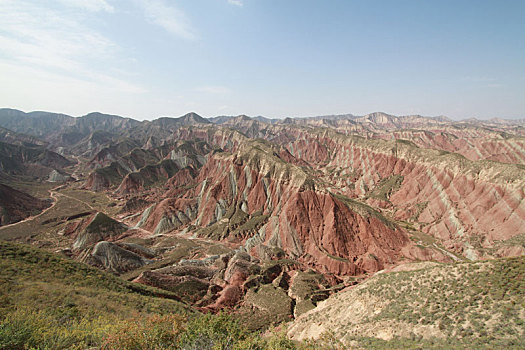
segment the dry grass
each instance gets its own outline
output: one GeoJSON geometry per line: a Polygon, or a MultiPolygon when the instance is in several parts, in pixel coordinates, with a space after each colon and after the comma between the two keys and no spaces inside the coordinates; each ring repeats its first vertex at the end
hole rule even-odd
{"type": "Polygon", "coordinates": [[[451,347],[474,348],[485,347],[489,348],[522,347],[525,334],[525,257],[471,263],[440,264],[411,271],[407,271],[379,274],[353,289],[341,293],[323,303],[321,308],[306,314],[298,320],[293,331],[300,332],[321,333],[327,329],[334,330],[337,336],[344,339],[347,344],[354,342],[363,346],[375,348],[410,347],[425,343],[424,347],[446,348],[451,347]],[[316,331],[318,323],[326,326],[316,331]]]}

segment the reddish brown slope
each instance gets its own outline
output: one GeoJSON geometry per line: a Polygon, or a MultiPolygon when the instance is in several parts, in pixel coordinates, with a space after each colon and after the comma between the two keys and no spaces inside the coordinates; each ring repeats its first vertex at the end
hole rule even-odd
{"type": "Polygon", "coordinates": [[[411,141],[420,147],[429,148],[458,153],[471,160],[490,160],[513,164],[525,164],[525,140],[521,137],[503,137],[501,132],[494,132],[475,128],[469,129],[457,129],[446,128],[434,130],[409,130],[375,134],[373,138],[392,139],[402,139],[411,141]]]}
{"type": "Polygon", "coordinates": [[[399,219],[413,221],[420,224],[422,230],[440,239],[448,246],[471,259],[481,255],[471,245],[477,242],[481,244],[477,248],[490,248],[496,240],[505,240],[524,233],[525,221],[524,186],[525,172],[521,167],[493,162],[472,162],[458,155],[431,150],[419,149],[408,142],[391,142],[366,140],[356,137],[348,137],[328,131],[314,133],[296,131],[296,141],[284,145],[297,157],[309,160],[310,164],[320,169],[331,183],[340,191],[352,197],[360,197],[366,199],[374,189],[381,185],[382,181],[392,176],[402,176],[400,187],[381,205],[391,209],[394,216],[399,219]],[[319,145],[323,145],[331,151],[326,155],[318,154],[319,145]]]}
{"type": "Polygon", "coordinates": [[[0,184],[0,226],[20,221],[32,215],[34,215],[46,208],[49,207],[50,203],[46,201],[38,199],[26,193],[14,189],[6,185],[0,184]]]}
{"type": "Polygon", "coordinates": [[[392,224],[373,209],[332,194],[319,184],[303,169],[283,161],[275,150],[263,143],[245,140],[239,151],[232,154],[220,152],[210,156],[197,179],[199,185],[178,198],[167,198],[145,212],[139,225],[155,233],[160,233],[181,228],[190,223],[202,228],[196,232],[200,235],[244,244],[246,248],[256,255],[267,247],[278,247],[283,249],[291,256],[321,271],[339,274],[356,274],[366,271],[375,271],[399,259],[401,249],[410,244],[405,232],[392,224]]]}
{"type": "MultiPolygon", "coordinates": [[[[287,156],[286,162],[307,164],[314,169],[316,174],[330,191],[348,196],[381,208],[395,219],[407,221],[415,228],[431,235],[448,248],[471,259],[501,255],[513,247],[510,242],[525,235],[525,208],[524,199],[525,172],[520,166],[487,161],[471,161],[458,154],[419,148],[411,142],[403,140],[394,141],[370,140],[355,136],[346,136],[328,129],[313,129],[305,127],[274,125],[266,125],[265,134],[274,142],[280,143],[291,156],[287,156]],[[496,251],[501,242],[506,245],[508,240],[512,247],[496,251]]],[[[232,131],[222,131],[214,132],[209,128],[205,130],[188,129],[182,136],[193,137],[203,135],[211,142],[217,142],[221,145],[230,145],[233,151],[237,150],[244,141],[232,131]]],[[[257,193],[258,206],[264,206],[267,198],[257,193]]],[[[261,187],[273,185],[267,180],[261,187]]],[[[208,215],[216,209],[210,207],[208,215]]],[[[473,130],[462,130],[469,133],[473,130]]],[[[277,152],[283,154],[283,149],[277,152]]]]}

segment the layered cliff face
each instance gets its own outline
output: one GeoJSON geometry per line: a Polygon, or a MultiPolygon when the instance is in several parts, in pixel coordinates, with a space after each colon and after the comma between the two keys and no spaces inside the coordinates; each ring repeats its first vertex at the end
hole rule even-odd
{"type": "Polygon", "coordinates": [[[74,163],[60,155],[41,146],[25,146],[0,142],[0,172],[4,174],[25,176],[29,176],[44,179],[48,177],[53,170],[61,170],[73,164],[74,163]]]}
{"type": "Polygon", "coordinates": [[[362,117],[348,116],[332,116],[312,118],[287,119],[281,122],[267,123],[243,116],[229,119],[220,124],[235,129],[252,138],[261,138],[282,143],[293,129],[315,130],[324,129],[330,129],[346,135],[358,135],[368,139],[401,140],[410,141],[423,148],[428,148],[458,153],[471,160],[490,160],[514,164],[522,164],[525,160],[525,143],[523,138],[525,131],[518,121],[514,123],[493,121],[474,121],[454,122],[446,118],[430,118],[419,116],[407,116],[397,117],[382,113],[373,113],[362,117]]]}
{"type": "Polygon", "coordinates": [[[120,153],[128,147],[123,145],[120,150],[108,148],[100,152],[87,164],[95,169],[91,172],[85,184],[85,188],[95,191],[100,191],[114,188],[118,194],[125,195],[144,191],[146,189],[163,184],[180,170],[189,167],[196,169],[200,168],[205,162],[204,155],[209,151],[209,147],[205,142],[198,143],[190,141],[183,141],[157,147],[150,150],[135,148],[128,153],[123,155],[120,153]]]}
{"type": "MultiPolygon", "coordinates": [[[[366,204],[380,209],[390,219],[404,224],[411,231],[424,233],[436,238],[435,242],[465,258],[474,260],[487,257],[504,255],[506,251],[519,249],[512,242],[523,235],[522,229],[525,218],[525,211],[523,187],[524,171],[520,166],[488,161],[471,161],[458,154],[422,148],[407,140],[390,141],[366,139],[355,136],[348,136],[326,129],[311,129],[300,127],[284,127],[280,125],[266,125],[263,134],[275,144],[282,145],[269,152],[275,160],[289,166],[296,165],[299,172],[305,168],[304,177],[313,176],[318,178],[314,199],[308,197],[310,191],[300,186],[305,180],[295,185],[300,195],[289,192],[282,194],[286,189],[281,184],[290,182],[260,169],[260,164],[239,168],[228,164],[242,162],[241,150],[247,141],[235,133],[212,129],[179,129],[178,137],[203,138],[213,145],[231,150],[234,154],[227,157],[211,156],[209,167],[204,167],[197,181],[203,183],[189,197],[199,197],[197,225],[206,227],[213,223],[220,232],[226,225],[223,217],[228,211],[230,203],[242,201],[249,215],[253,214],[250,208],[256,207],[272,217],[271,221],[275,231],[286,231],[286,236],[295,237],[299,231],[296,225],[288,232],[290,212],[282,216],[283,209],[294,210],[302,216],[295,221],[307,221],[316,215],[301,203],[318,201],[324,221],[329,213],[341,211],[332,193],[354,199],[357,204],[366,204]],[[208,178],[218,171],[229,172],[218,185],[211,186],[208,178]],[[273,212],[272,202],[277,194],[280,212],[273,212]],[[204,209],[200,203],[209,200],[215,204],[204,209]],[[268,174],[261,183],[257,178],[260,173],[268,174]],[[236,190],[232,183],[238,183],[241,188],[236,190]],[[242,187],[249,183],[248,192],[242,187]],[[249,190],[254,185],[260,190],[249,190]],[[214,191],[206,192],[210,185],[214,191]]],[[[307,236],[315,237],[317,230],[308,228],[301,242],[305,242],[307,236]]],[[[302,250],[291,244],[287,248],[296,254],[302,250]]],[[[247,159],[258,159],[258,155],[248,153],[247,159]]],[[[247,123],[262,123],[240,119],[241,126],[247,123]]],[[[423,256],[412,250],[407,256],[423,256]]],[[[266,223],[264,237],[271,234],[266,223]]]]}
{"type": "Polygon", "coordinates": [[[309,171],[285,161],[280,157],[277,149],[265,143],[246,140],[235,153],[219,152],[210,155],[195,182],[196,186],[176,198],[169,197],[145,210],[137,226],[158,234],[186,227],[190,223],[196,227],[196,235],[241,244],[256,257],[268,247],[282,248],[288,255],[322,271],[340,274],[357,274],[367,271],[376,271],[398,260],[401,249],[409,243],[406,233],[372,208],[341,195],[335,195],[314,179],[309,171]]]}
{"type": "Polygon", "coordinates": [[[511,136],[502,132],[491,131],[478,128],[465,128],[461,129],[451,128],[442,128],[431,130],[412,130],[376,133],[373,138],[404,140],[408,140],[423,148],[437,149],[460,154],[470,160],[490,160],[513,164],[525,164],[525,139],[515,136],[511,136]]]}
{"type": "MultiPolygon", "coordinates": [[[[436,131],[397,131],[390,137],[396,140],[383,140],[377,132],[366,137],[352,136],[326,128],[312,127],[310,123],[264,123],[243,116],[224,121],[229,128],[213,126],[179,127],[168,140],[197,140],[208,146],[198,152],[194,149],[185,153],[186,159],[194,159],[190,166],[165,175],[164,192],[155,192],[158,199],[148,198],[151,204],[134,223],[139,227],[156,234],[180,231],[242,245],[255,256],[264,255],[268,247],[282,248],[290,256],[321,271],[339,274],[358,274],[365,271],[376,271],[403,258],[447,261],[464,258],[473,260],[515,254],[523,249],[520,244],[525,213],[522,185],[523,171],[519,166],[488,161],[472,161],[458,154],[444,151],[448,147],[471,146],[485,137],[494,137],[494,142],[501,144],[514,141],[493,130],[484,131],[474,128],[451,128],[442,119],[426,123],[436,131]],[[423,247],[415,247],[413,243],[423,243],[423,247]],[[267,141],[254,141],[255,136],[267,141]]],[[[140,181],[134,181],[132,172],[120,183],[118,194],[141,192],[152,186],[143,186],[145,182],[155,183],[156,175],[139,176],[140,181]]],[[[425,121],[410,118],[403,122],[383,120],[390,128],[403,127],[425,121]]],[[[186,165],[179,152],[172,151],[167,158],[177,159],[181,166],[186,165]]],[[[485,158],[496,157],[496,148],[488,148],[485,158]]],[[[382,119],[375,115],[369,124],[378,126],[382,119]]]]}
{"type": "Polygon", "coordinates": [[[523,187],[525,173],[521,166],[496,162],[474,162],[456,154],[419,148],[410,142],[400,140],[393,142],[367,140],[357,137],[349,137],[325,131],[316,133],[306,132],[296,133],[296,141],[284,144],[291,153],[317,167],[337,190],[351,197],[363,199],[374,205],[389,211],[393,218],[413,223],[424,232],[436,237],[449,248],[470,259],[476,259],[490,253],[495,241],[506,240],[524,233],[522,228],[525,218],[525,209],[523,187]]]}

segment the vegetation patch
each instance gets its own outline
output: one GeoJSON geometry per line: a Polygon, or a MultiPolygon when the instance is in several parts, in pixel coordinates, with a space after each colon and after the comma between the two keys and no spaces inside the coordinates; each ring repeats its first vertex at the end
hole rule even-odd
{"type": "Polygon", "coordinates": [[[512,340],[523,339],[525,328],[525,265],[525,257],[510,259],[503,259],[479,263],[463,263],[415,271],[384,274],[370,280],[365,288],[360,289],[360,293],[367,293],[389,302],[381,311],[369,321],[374,322],[382,320],[398,320],[417,325],[435,325],[449,338],[473,338],[487,341],[502,340],[507,343],[512,340]]]}
{"type": "Polygon", "coordinates": [[[381,180],[374,189],[367,194],[367,198],[373,198],[386,201],[389,201],[391,195],[397,191],[401,186],[404,179],[403,175],[393,175],[388,177],[381,180]]]}
{"type": "Polygon", "coordinates": [[[170,293],[157,289],[125,281],[113,275],[81,263],[64,258],[58,255],[28,246],[4,241],[0,241],[0,314],[24,305],[33,310],[48,310],[52,313],[72,308],[83,314],[102,315],[112,314],[116,312],[122,315],[131,315],[135,313],[156,311],[164,313],[175,312],[179,313],[188,310],[185,305],[169,299],[170,293]],[[165,298],[156,298],[160,295],[165,298]]]}
{"type": "Polygon", "coordinates": [[[331,193],[334,197],[338,199],[347,205],[351,209],[355,211],[361,215],[367,218],[371,216],[379,220],[383,223],[388,227],[394,229],[395,227],[394,223],[389,220],[378,211],[368,205],[347,197],[339,194],[331,193]]]}
{"type": "Polygon", "coordinates": [[[127,282],[113,275],[29,246],[0,241],[0,349],[84,349],[88,348],[115,349],[211,349],[307,349],[306,345],[297,344],[287,339],[283,333],[272,332],[265,337],[256,332],[252,332],[226,314],[212,315],[194,314],[183,304],[168,298],[170,293],[157,289],[127,282]]]}
{"type": "Polygon", "coordinates": [[[468,349],[523,348],[525,331],[525,257],[476,262],[465,262],[450,264],[420,264],[408,265],[406,271],[377,274],[351,289],[344,290],[330,297],[316,309],[298,318],[289,330],[291,336],[319,336],[320,332],[326,332],[324,339],[334,339],[345,344],[340,347],[382,349],[400,348],[415,349],[450,349],[463,348],[468,349]]]}

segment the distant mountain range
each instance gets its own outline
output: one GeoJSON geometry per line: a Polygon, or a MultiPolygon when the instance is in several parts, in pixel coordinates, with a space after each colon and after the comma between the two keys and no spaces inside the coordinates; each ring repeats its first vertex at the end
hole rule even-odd
{"type": "Polygon", "coordinates": [[[30,135],[41,137],[59,131],[63,132],[66,130],[71,132],[85,133],[100,130],[111,132],[136,127],[142,124],[152,123],[162,127],[169,127],[199,123],[223,124],[233,119],[253,120],[269,124],[290,123],[306,124],[323,120],[330,121],[353,121],[359,123],[392,124],[400,127],[405,124],[432,123],[442,123],[453,124],[476,123],[483,125],[525,125],[525,119],[511,119],[495,118],[484,120],[473,118],[461,120],[453,120],[445,116],[429,117],[419,115],[397,116],[381,112],[376,112],[360,116],[349,114],[291,118],[287,117],[281,119],[275,118],[267,118],[262,116],[250,117],[245,115],[235,116],[221,116],[204,118],[193,112],[180,117],[160,117],[152,121],[140,121],[130,118],[95,112],[79,117],[74,117],[63,114],[38,111],[26,113],[15,109],[2,108],[0,112],[0,124],[6,129],[18,132],[24,132],[30,135]]]}
{"type": "Polygon", "coordinates": [[[435,117],[426,117],[417,115],[405,116],[396,116],[380,112],[359,116],[350,114],[321,116],[304,118],[271,119],[260,116],[251,118],[245,115],[204,118],[193,112],[177,118],[163,117],[150,121],[139,121],[129,118],[95,112],[79,117],[74,117],[63,114],[37,111],[28,113],[13,109],[0,109],[0,142],[13,146],[2,145],[4,152],[0,164],[9,173],[15,172],[46,177],[53,169],[61,174],[65,172],[64,167],[71,165],[73,160],[56,162],[62,156],[93,157],[104,149],[112,148],[111,156],[123,156],[115,154],[115,145],[128,145],[127,153],[134,147],[150,149],[159,147],[173,141],[173,136],[180,127],[196,125],[203,126],[217,125],[238,130],[253,138],[268,138],[268,133],[273,133],[272,128],[291,126],[314,128],[329,128],[341,133],[381,139],[407,139],[419,146],[446,150],[460,153],[470,159],[491,159],[506,162],[522,162],[521,157],[515,154],[516,147],[512,144],[504,144],[505,135],[525,136],[525,121],[498,119],[485,120],[469,119],[461,121],[455,121],[443,116],[435,117]],[[478,135],[466,144],[457,139],[463,137],[467,134],[478,135]],[[22,165],[20,154],[32,154],[25,158],[22,165]],[[55,159],[55,164],[50,164],[51,159],[55,159]],[[35,170],[35,165],[39,166],[41,170],[35,170]],[[38,152],[46,155],[36,156],[38,152]]]}

